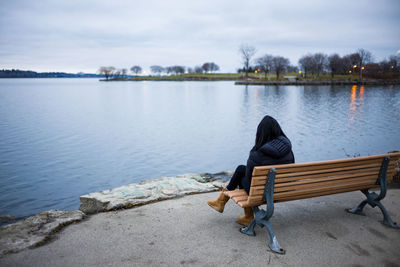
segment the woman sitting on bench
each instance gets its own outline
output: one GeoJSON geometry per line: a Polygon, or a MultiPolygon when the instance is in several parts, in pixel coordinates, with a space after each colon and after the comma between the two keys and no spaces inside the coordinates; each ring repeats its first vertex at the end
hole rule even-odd
{"type": "MultiPolygon", "coordinates": [[[[294,157],[290,140],[286,137],[279,124],[275,119],[270,116],[265,116],[259,124],[257,130],[255,144],[251,150],[247,162],[247,166],[239,165],[236,169],[228,185],[221,191],[234,190],[239,186],[240,189],[243,189],[249,194],[253,169],[255,166],[272,165],[294,163],[294,157]]],[[[217,200],[212,201],[208,201],[208,205],[222,214],[225,204],[230,198],[221,192],[217,200]]],[[[246,226],[250,224],[254,217],[252,207],[248,207],[244,209],[244,216],[240,216],[236,219],[238,223],[246,226]]]]}

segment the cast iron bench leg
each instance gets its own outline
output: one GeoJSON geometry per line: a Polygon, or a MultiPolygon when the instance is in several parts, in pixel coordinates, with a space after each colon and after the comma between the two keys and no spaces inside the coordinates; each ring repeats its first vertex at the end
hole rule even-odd
{"type": "Polygon", "coordinates": [[[253,208],[255,218],[252,221],[249,226],[241,228],[240,232],[251,236],[255,236],[254,226],[257,224],[262,227],[266,227],[267,228],[270,240],[269,245],[270,249],[274,252],[281,254],[285,254],[285,250],[280,246],[270,224],[269,220],[272,216],[274,211],[273,195],[274,189],[274,183],[276,172],[275,168],[271,168],[268,174],[267,181],[264,192],[264,199],[267,205],[267,210],[264,210],[257,207],[253,208]]]}
{"type": "Polygon", "coordinates": [[[391,218],[389,214],[386,209],[380,201],[386,196],[387,188],[387,170],[390,158],[389,157],[385,157],[382,163],[379,174],[377,183],[378,182],[380,186],[380,190],[381,190],[379,195],[374,192],[370,192],[367,190],[361,190],[361,192],[368,198],[363,201],[355,208],[351,209],[347,209],[348,212],[359,215],[365,215],[363,209],[367,203],[372,207],[379,207],[384,217],[382,223],[387,226],[398,229],[400,229],[400,226],[395,223],[391,218]]]}

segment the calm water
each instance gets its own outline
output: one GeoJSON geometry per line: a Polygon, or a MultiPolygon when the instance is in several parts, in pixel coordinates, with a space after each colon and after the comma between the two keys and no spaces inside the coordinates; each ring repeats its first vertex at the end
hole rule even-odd
{"type": "Polygon", "coordinates": [[[292,142],[297,162],[317,161],[381,153],[400,149],[400,86],[381,87],[353,86],[250,86],[237,86],[230,82],[100,82],[95,79],[0,79],[0,215],[26,216],[50,209],[78,209],[80,195],[133,183],[155,177],[193,172],[216,172],[235,169],[236,165],[245,163],[254,140],[257,124],[265,114],[275,116],[292,142]]]}

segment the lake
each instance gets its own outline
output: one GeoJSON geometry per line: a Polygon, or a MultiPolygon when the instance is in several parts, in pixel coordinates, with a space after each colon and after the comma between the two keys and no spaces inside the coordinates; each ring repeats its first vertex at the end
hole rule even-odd
{"type": "Polygon", "coordinates": [[[317,161],[385,153],[394,150],[400,150],[400,86],[367,87],[363,86],[235,86],[233,82],[100,82],[96,79],[0,79],[0,215],[27,216],[51,209],[78,209],[81,195],[162,176],[172,176],[185,173],[207,172],[214,173],[226,170],[232,170],[239,164],[245,164],[249,151],[254,143],[257,124],[267,114],[276,118],[291,141],[297,162],[317,161]]]}

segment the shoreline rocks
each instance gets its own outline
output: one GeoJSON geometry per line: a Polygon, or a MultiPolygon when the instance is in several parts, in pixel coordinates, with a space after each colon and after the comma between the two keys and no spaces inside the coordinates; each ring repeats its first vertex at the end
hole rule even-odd
{"type": "Polygon", "coordinates": [[[70,211],[56,210],[50,210],[27,218],[12,224],[0,228],[0,257],[5,254],[16,252],[28,248],[39,246],[45,242],[50,238],[50,235],[67,225],[80,221],[85,218],[86,215],[82,212],[77,210],[70,211]]]}
{"type": "Polygon", "coordinates": [[[108,190],[88,194],[80,197],[81,204],[79,210],[87,214],[92,214],[100,212],[124,208],[128,208],[149,203],[156,201],[164,200],[182,196],[188,194],[202,193],[220,190],[225,184],[221,177],[229,175],[229,172],[214,175],[210,174],[185,174],[172,177],[164,177],[148,180],[135,184],[131,184],[108,190]]]}

